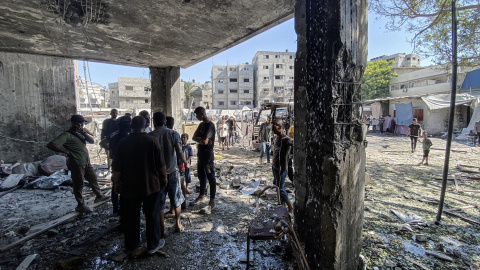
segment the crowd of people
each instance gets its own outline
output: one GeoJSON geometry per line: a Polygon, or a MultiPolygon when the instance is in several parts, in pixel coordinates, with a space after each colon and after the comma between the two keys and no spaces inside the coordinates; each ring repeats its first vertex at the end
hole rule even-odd
{"type": "MultiPolygon", "coordinates": [[[[112,196],[103,195],[99,187],[96,175],[89,158],[86,143],[94,143],[93,137],[84,126],[87,121],[80,115],[72,115],[71,120],[71,128],[46,145],[50,149],[67,155],[67,164],[72,176],[74,195],[78,204],[75,210],[81,213],[89,213],[93,210],[85,204],[82,193],[83,187],[83,179],[87,180],[96,196],[95,203],[112,199],[113,214],[119,214],[123,232],[126,251],[133,252],[141,246],[140,231],[140,210],[144,213],[146,225],[146,244],[148,253],[153,254],[165,245],[165,218],[170,216],[175,217],[175,232],[182,232],[184,229],[180,220],[181,211],[206,201],[207,181],[209,185],[209,200],[205,207],[201,208],[200,213],[209,214],[215,207],[216,183],[214,155],[214,146],[215,138],[218,134],[220,146],[229,148],[234,145],[235,129],[238,127],[234,117],[223,116],[216,125],[210,120],[203,107],[197,107],[194,112],[200,122],[191,139],[197,144],[197,176],[200,183],[200,191],[195,200],[187,203],[186,195],[192,193],[188,186],[192,180],[190,169],[194,149],[189,145],[189,135],[185,133],[181,135],[173,129],[175,119],[160,112],[154,112],[152,119],[148,111],[141,111],[138,116],[133,117],[129,114],[119,117],[117,109],[112,109],[110,113],[111,117],[103,122],[100,145],[106,150],[109,168],[112,172],[112,196]],[[167,195],[170,201],[169,211],[165,212],[167,195]]],[[[260,157],[261,165],[263,155],[267,155],[267,162],[272,168],[273,183],[278,187],[282,203],[288,207],[288,211],[293,214],[293,207],[285,190],[285,179],[287,175],[293,180],[292,157],[293,125],[287,135],[281,120],[272,121],[271,117],[261,125],[258,138],[262,146],[260,157]],[[274,154],[270,160],[270,152],[274,154]]]]}

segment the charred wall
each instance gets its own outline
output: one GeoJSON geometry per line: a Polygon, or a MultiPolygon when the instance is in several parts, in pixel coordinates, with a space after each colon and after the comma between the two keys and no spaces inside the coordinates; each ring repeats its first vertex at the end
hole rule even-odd
{"type": "Polygon", "coordinates": [[[70,116],[76,112],[74,77],[74,66],[72,60],[62,58],[33,55],[0,52],[0,138],[2,142],[0,146],[0,158],[6,162],[22,161],[27,162],[39,160],[53,153],[45,148],[46,142],[52,140],[62,131],[68,129],[70,116]]]}
{"type": "Polygon", "coordinates": [[[305,252],[311,269],[356,269],[359,262],[359,255],[361,247],[361,232],[363,224],[363,214],[365,153],[363,129],[360,119],[361,93],[361,82],[366,62],[367,50],[367,0],[328,0],[324,1],[308,0],[298,0],[296,4],[295,17],[295,26],[298,37],[298,46],[295,67],[295,136],[296,195],[295,216],[296,227],[305,245],[305,252]]]}

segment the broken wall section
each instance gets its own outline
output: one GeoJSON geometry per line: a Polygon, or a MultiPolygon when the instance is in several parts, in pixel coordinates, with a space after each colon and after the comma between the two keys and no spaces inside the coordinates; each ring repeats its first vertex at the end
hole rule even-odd
{"type": "Polygon", "coordinates": [[[0,146],[0,158],[7,163],[17,161],[28,162],[43,159],[53,153],[44,146],[50,141],[63,131],[67,130],[70,125],[70,116],[76,112],[76,101],[74,79],[74,69],[73,60],[55,57],[0,52],[0,112],[0,138],[2,142],[0,146]]]}

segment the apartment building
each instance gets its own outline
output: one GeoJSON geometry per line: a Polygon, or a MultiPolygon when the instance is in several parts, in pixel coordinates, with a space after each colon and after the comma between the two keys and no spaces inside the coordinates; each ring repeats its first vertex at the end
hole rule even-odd
{"type": "Polygon", "coordinates": [[[151,108],[151,84],[150,79],[122,77],[118,77],[118,82],[113,83],[109,83],[110,95],[110,106],[113,108],[127,109],[144,108],[151,108]]]}
{"type": "Polygon", "coordinates": [[[252,108],[254,107],[254,66],[250,64],[242,64],[238,65],[214,65],[212,68],[212,96],[213,102],[212,109],[241,109],[245,106],[252,108]]]}
{"type": "Polygon", "coordinates": [[[411,68],[420,67],[421,65],[420,56],[415,54],[410,54],[398,53],[393,55],[385,56],[385,55],[374,58],[373,58],[369,61],[376,62],[374,61],[384,60],[388,62],[392,60],[394,60],[394,65],[393,63],[392,68],[411,68]]]}
{"type": "Polygon", "coordinates": [[[105,87],[93,82],[87,81],[79,76],[77,76],[75,85],[77,97],[77,110],[83,110],[89,108],[98,108],[109,107],[109,99],[110,95],[109,91],[105,87]]]}
{"type": "Polygon", "coordinates": [[[258,51],[255,55],[252,61],[254,68],[255,92],[255,99],[254,106],[257,107],[264,103],[279,102],[293,102],[294,96],[293,92],[294,88],[294,70],[295,52],[282,52],[258,51]]]}

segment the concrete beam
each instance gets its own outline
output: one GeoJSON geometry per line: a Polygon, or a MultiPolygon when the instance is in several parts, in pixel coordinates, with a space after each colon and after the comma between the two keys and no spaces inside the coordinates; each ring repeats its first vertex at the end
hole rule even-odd
{"type": "Polygon", "coordinates": [[[27,53],[82,59],[136,66],[149,66],[162,67],[177,66],[186,68],[240,43],[280,23],[292,18],[295,0],[247,0],[227,1],[211,0],[193,1],[171,0],[154,1],[146,0],[101,0],[91,1],[71,0],[67,1],[47,0],[36,1],[26,0],[1,0],[0,5],[0,51],[27,53]]]}
{"type": "Polygon", "coordinates": [[[298,37],[298,47],[295,65],[295,136],[296,195],[295,216],[297,230],[304,242],[306,255],[311,269],[356,269],[359,263],[363,217],[365,161],[364,132],[360,117],[361,83],[367,55],[367,0],[328,0],[324,1],[310,0],[298,0],[296,4],[295,17],[295,26],[298,37]]]}
{"type": "Polygon", "coordinates": [[[0,112],[0,138],[2,142],[0,146],[0,159],[9,162],[17,161],[28,162],[40,160],[54,153],[45,147],[46,143],[54,139],[59,134],[70,127],[70,116],[76,112],[74,67],[72,60],[62,58],[0,52],[0,112]]]}

